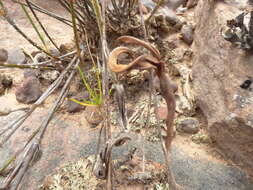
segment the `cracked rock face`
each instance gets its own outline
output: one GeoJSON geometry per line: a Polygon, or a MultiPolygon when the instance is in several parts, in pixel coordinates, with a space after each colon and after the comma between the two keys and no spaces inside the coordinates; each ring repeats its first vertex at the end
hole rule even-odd
{"type": "Polygon", "coordinates": [[[252,136],[253,132],[253,127],[252,123],[253,117],[253,92],[240,86],[246,80],[248,76],[253,76],[253,54],[243,52],[235,47],[229,42],[225,40],[219,32],[222,26],[229,20],[236,17],[241,12],[238,7],[216,1],[208,2],[204,0],[200,0],[195,13],[196,17],[197,26],[195,30],[194,49],[195,54],[193,66],[193,70],[194,88],[196,96],[197,106],[202,110],[203,114],[207,121],[207,130],[209,134],[217,143],[217,144],[229,158],[253,175],[253,140],[252,136]]]}

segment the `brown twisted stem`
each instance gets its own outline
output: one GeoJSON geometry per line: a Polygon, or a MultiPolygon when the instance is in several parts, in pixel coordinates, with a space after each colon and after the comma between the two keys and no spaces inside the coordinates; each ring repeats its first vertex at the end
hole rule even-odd
{"type": "Polygon", "coordinates": [[[148,69],[155,68],[157,75],[160,81],[161,94],[165,100],[167,105],[167,109],[168,111],[166,119],[167,135],[164,140],[165,144],[162,139],[162,141],[165,158],[167,167],[168,175],[168,181],[170,189],[175,190],[183,189],[178,185],[176,183],[173,174],[170,167],[170,151],[171,145],[174,135],[173,125],[175,114],[175,109],[176,105],[175,101],[174,90],[175,90],[171,84],[171,83],[165,71],[165,63],[160,60],[160,52],[153,46],[149,43],[130,36],[122,36],[116,40],[123,42],[138,45],[146,48],[151,52],[152,56],[143,55],[138,57],[127,65],[117,64],[117,58],[121,53],[130,52],[130,49],[123,47],[119,47],[114,49],[109,56],[108,63],[109,68],[115,73],[128,72],[133,68],[144,69],[148,69]]]}
{"type": "Polygon", "coordinates": [[[156,48],[151,44],[142,40],[136,38],[131,36],[122,36],[117,39],[118,42],[121,42],[131,44],[138,45],[143,47],[150,51],[153,56],[159,60],[160,60],[161,56],[160,53],[157,48],[156,48]]]}

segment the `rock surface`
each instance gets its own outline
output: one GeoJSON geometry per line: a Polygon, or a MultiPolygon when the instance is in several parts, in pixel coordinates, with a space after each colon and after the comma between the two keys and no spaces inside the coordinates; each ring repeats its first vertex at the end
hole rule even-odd
{"type": "Polygon", "coordinates": [[[237,16],[240,12],[239,7],[221,2],[200,0],[195,13],[197,25],[195,30],[194,49],[195,54],[193,71],[194,87],[198,107],[202,110],[204,116],[207,120],[207,129],[212,139],[214,139],[227,156],[240,166],[245,169],[253,176],[253,140],[252,136],[253,132],[253,93],[240,87],[240,86],[247,78],[247,76],[253,76],[253,68],[252,64],[253,56],[233,47],[230,43],[224,40],[220,34],[221,27],[225,25],[226,21],[237,16]]]}
{"type": "Polygon", "coordinates": [[[17,101],[21,102],[22,103],[28,104],[33,103],[41,96],[42,92],[40,88],[40,83],[38,79],[34,77],[27,77],[29,78],[25,78],[23,82],[18,86],[15,93],[17,101]]]}

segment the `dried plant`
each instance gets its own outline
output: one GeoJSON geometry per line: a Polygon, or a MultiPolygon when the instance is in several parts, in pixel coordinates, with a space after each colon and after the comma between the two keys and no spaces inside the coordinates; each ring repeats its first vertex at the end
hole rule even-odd
{"type": "Polygon", "coordinates": [[[167,107],[168,112],[166,122],[167,131],[167,135],[164,140],[164,145],[162,141],[167,166],[168,170],[168,178],[169,187],[174,190],[181,189],[181,187],[176,184],[173,174],[170,168],[170,149],[172,141],[174,136],[173,123],[175,115],[175,103],[174,90],[169,84],[171,83],[168,78],[165,72],[165,63],[161,61],[160,54],[158,50],[153,46],[149,43],[130,36],[122,36],[117,40],[125,43],[138,45],[143,47],[149,50],[152,56],[148,55],[142,55],[136,58],[131,62],[127,65],[117,64],[118,56],[122,53],[128,53],[132,51],[126,47],[119,47],[114,49],[110,54],[108,60],[108,65],[113,72],[117,73],[128,72],[133,69],[148,70],[155,69],[156,74],[160,80],[161,94],[166,101],[167,107]]]}
{"type": "Polygon", "coordinates": [[[37,44],[23,31],[19,27],[9,15],[2,0],[0,0],[0,15],[18,32],[30,43],[42,52],[48,54],[49,60],[44,62],[28,64],[23,66],[2,64],[0,66],[11,67],[41,69],[58,69],[55,63],[60,62],[67,61],[68,65],[61,72],[60,76],[55,81],[29,109],[23,114],[11,123],[4,127],[4,131],[1,131],[0,137],[4,137],[0,143],[3,144],[20,128],[25,121],[59,86],[66,76],[67,80],[64,85],[54,103],[48,111],[48,115],[30,136],[25,145],[8,160],[0,170],[0,173],[5,171],[9,166],[15,162],[14,170],[8,175],[3,184],[0,185],[0,189],[9,189],[13,190],[18,189],[23,177],[29,166],[35,159],[40,150],[40,144],[46,130],[54,114],[63,102],[72,79],[78,70],[86,88],[89,92],[93,103],[99,104],[104,112],[105,118],[100,134],[97,160],[94,172],[98,178],[106,178],[108,190],[113,190],[113,166],[111,162],[111,154],[113,146],[119,146],[132,139],[132,134],[127,131],[127,127],[128,121],[126,117],[124,100],[120,86],[116,87],[118,94],[118,108],[120,115],[120,132],[113,138],[111,132],[109,108],[109,80],[108,67],[115,73],[129,72],[133,69],[148,70],[154,70],[160,80],[161,92],[167,104],[168,112],[166,124],[167,126],[167,136],[164,140],[164,152],[167,163],[170,188],[173,190],[179,189],[175,181],[170,168],[170,147],[174,135],[173,130],[173,123],[175,112],[175,100],[173,90],[168,86],[169,80],[165,73],[165,69],[164,62],[162,62],[160,53],[154,46],[147,42],[147,33],[143,16],[141,11],[141,22],[135,20],[137,14],[138,0],[122,0],[120,1],[112,0],[107,5],[105,0],[77,0],[73,1],[65,0],[57,0],[71,15],[71,19],[63,18],[42,8],[29,0],[22,1],[16,0],[12,0],[22,7],[42,44],[42,45],[37,44]],[[52,46],[60,51],[59,45],[52,38],[38,16],[36,12],[40,12],[56,19],[69,26],[73,29],[75,46],[75,51],[62,53],[57,57],[53,56],[48,49],[52,46]],[[117,47],[110,54],[109,51],[107,37],[111,34],[119,35],[128,33],[129,29],[134,30],[142,26],[146,42],[130,36],[123,36],[117,39],[117,42],[140,46],[149,50],[150,54],[140,55],[127,65],[117,64],[119,55],[123,53],[128,53],[135,56],[135,53],[130,49],[126,47],[117,47]],[[97,89],[90,85],[88,80],[84,76],[81,66],[85,65],[84,57],[90,57],[91,63],[96,71],[97,89]],[[45,37],[49,39],[50,44],[47,44],[45,37]],[[96,63],[93,57],[97,57],[96,63]],[[105,138],[101,138],[103,133],[105,138]],[[94,49],[93,53],[90,49],[94,49]]]}

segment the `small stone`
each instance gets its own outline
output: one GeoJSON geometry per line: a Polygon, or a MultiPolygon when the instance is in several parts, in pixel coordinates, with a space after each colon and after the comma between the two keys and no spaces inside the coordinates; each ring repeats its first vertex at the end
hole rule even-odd
{"type": "Polygon", "coordinates": [[[41,96],[42,92],[40,88],[40,83],[38,79],[34,77],[27,77],[29,78],[25,78],[23,82],[18,86],[15,93],[17,101],[23,103],[28,104],[33,103],[41,96]]]}
{"type": "Polygon", "coordinates": [[[10,64],[25,64],[27,62],[26,57],[22,50],[19,48],[15,48],[17,49],[10,50],[8,54],[8,57],[7,62],[10,64]]]}
{"type": "Polygon", "coordinates": [[[35,63],[39,63],[43,62],[47,60],[47,55],[43,52],[39,52],[41,53],[37,53],[34,57],[35,63]]]}
{"type": "Polygon", "coordinates": [[[181,31],[182,36],[182,40],[189,45],[191,45],[193,41],[193,27],[190,25],[185,24],[185,25],[182,26],[181,31]]]}
{"type": "Polygon", "coordinates": [[[86,106],[82,105],[79,104],[71,100],[71,98],[76,99],[74,100],[82,101],[83,99],[87,100],[89,97],[89,93],[87,92],[83,92],[79,94],[70,98],[67,102],[66,104],[66,108],[67,112],[71,113],[75,113],[85,109],[86,106]]]}
{"type": "Polygon", "coordinates": [[[175,96],[176,98],[176,110],[177,112],[188,116],[192,116],[195,112],[195,105],[191,104],[187,98],[185,96],[181,95],[177,95],[175,96]]]}
{"type": "Polygon", "coordinates": [[[5,91],[6,88],[10,88],[12,85],[12,78],[10,76],[2,75],[0,73],[0,95],[2,95],[5,91]]]}
{"type": "Polygon", "coordinates": [[[50,51],[51,54],[56,57],[60,56],[60,54],[61,54],[59,50],[55,48],[51,48],[50,51]]]}
{"type": "Polygon", "coordinates": [[[6,89],[7,88],[11,88],[11,87],[13,83],[13,79],[9,76],[4,75],[1,82],[4,88],[6,89]]]}
{"type": "Polygon", "coordinates": [[[98,125],[103,119],[103,116],[102,116],[98,106],[87,106],[85,110],[85,111],[84,115],[86,119],[93,127],[98,125]]]}
{"type": "Polygon", "coordinates": [[[179,21],[179,20],[177,16],[174,11],[173,12],[170,8],[169,10],[168,7],[163,7],[159,10],[158,11],[158,12],[156,16],[157,17],[164,18],[167,23],[172,26],[176,25],[179,21]]]}
{"type": "Polygon", "coordinates": [[[49,71],[44,71],[40,73],[40,79],[42,79],[50,83],[52,83],[58,78],[60,74],[59,71],[53,70],[47,70],[49,71]]]}
{"type": "Polygon", "coordinates": [[[185,118],[178,121],[177,124],[176,129],[177,127],[177,131],[186,133],[191,134],[195,134],[199,132],[199,122],[198,120],[194,118],[188,117],[189,118],[185,118]]]}
{"type": "Polygon", "coordinates": [[[206,144],[210,144],[214,142],[213,141],[207,134],[202,133],[198,133],[196,134],[191,136],[191,140],[195,143],[198,144],[202,144],[202,143],[206,144]]]}
{"type": "Polygon", "coordinates": [[[0,63],[2,63],[6,62],[8,58],[8,54],[7,50],[1,48],[0,51],[0,63]]]}

